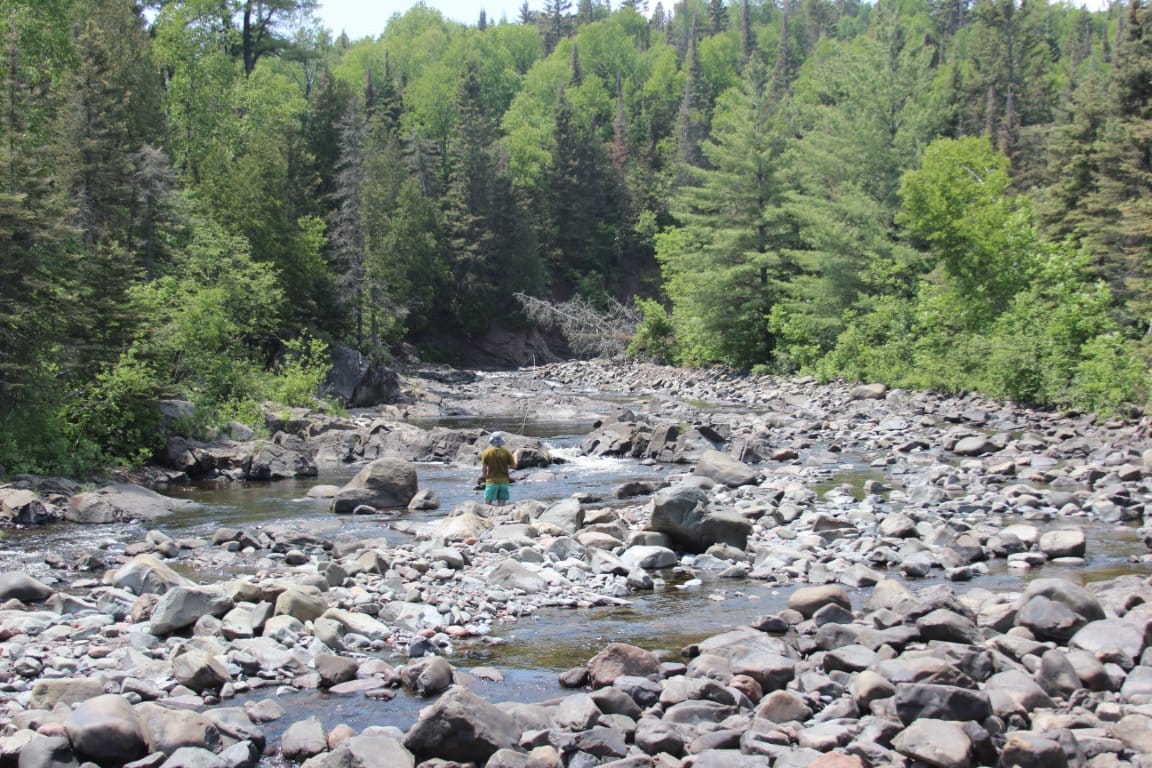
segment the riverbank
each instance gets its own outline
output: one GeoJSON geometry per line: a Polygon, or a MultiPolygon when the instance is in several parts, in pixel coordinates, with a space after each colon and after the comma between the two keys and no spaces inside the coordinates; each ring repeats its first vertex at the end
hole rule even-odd
{"type": "Polygon", "coordinates": [[[8,715],[0,755],[25,767],[88,760],[102,764],[248,766],[263,752],[322,766],[409,764],[691,766],[1092,764],[1145,766],[1152,715],[1152,587],[1147,553],[1130,555],[1127,576],[1079,584],[1043,575],[1092,566],[1091,531],[1109,525],[1147,536],[1147,425],[1041,413],[982,400],[627,364],[568,363],[506,374],[471,375],[439,370],[407,379],[404,402],[334,421],[293,414],[281,422],[313,461],[412,458],[434,446],[452,463],[469,466],[485,426],[420,428],[420,420],[550,418],[592,425],[581,445],[587,455],[625,457],[669,468],[602,501],[583,495],[542,504],[519,484],[516,504],[500,510],[463,502],[419,527],[392,511],[382,516],[398,537],[350,538],[283,524],[221,530],[200,539],[176,540],[154,529],[104,560],[57,563],[47,580],[9,572],[0,579],[0,690],[8,715]],[[551,702],[493,704],[475,692],[500,671],[468,668],[466,650],[498,643],[517,624],[543,611],[609,611],[655,589],[692,589],[695,582],[775,590],[782,603],[738,628],[671,650],[665,638],[609,644],[563,675],[551,702]],[[320,717],[294,721],[283,705],[296,690],[380,701],[405,688],[433,705],[406,726],[348,728],[320,717]],[[870,476],[858,485],[827,485],[845,469],[864,467],[870,476]],[[1040,575],[988,589],[980,585],[993,572],[1040,575]]]}

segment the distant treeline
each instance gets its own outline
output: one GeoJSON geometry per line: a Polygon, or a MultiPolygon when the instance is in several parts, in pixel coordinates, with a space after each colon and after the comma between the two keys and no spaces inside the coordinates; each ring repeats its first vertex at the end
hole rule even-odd
{"type": "Polygon", "coordinates": [[[689,0],[673,5],[552,0],[495,25],[481,11],[474,26],[454,23],[421,4],[392,19],[377,39],[335,38],[314,19],[316,0],[0,0],[4,14],[0,173],[0,464],[8,471],[62,471],[143,458],[158,445],[155,399],[173,395],[197,402],[197,430],[231,417],[256,422],[261,401],[307,402],[325,367],[327,345],[344,342],[381,359],[401,340],[477,339],[494,323],[527,324],[516,294],[605,307],[633,303],[643,318],[631,350],[671,362],[814,374],[949,391],[975,390],[1037,404],[1114,413],[1147,401],[1152,249],[1152,15],[1142,0],[1095,12],[1040,0],[787,0],[772,2],[689,0]]]}

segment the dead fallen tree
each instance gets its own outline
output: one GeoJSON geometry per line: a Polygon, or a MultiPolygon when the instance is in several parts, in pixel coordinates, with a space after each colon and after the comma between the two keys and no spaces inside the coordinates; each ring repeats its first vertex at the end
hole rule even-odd
{"type": "Polygon", "coordinates": [[[580,357],[613,357],[623,354],[634,336],[641,317],[636,309],[613,300],[603,309],[594,305],[583,297],[577,296],[564,302],[554,303],[517,292],[515,296],[529,320],[543,328],[558,330],[565,339],[573,353],[580,357]]]}

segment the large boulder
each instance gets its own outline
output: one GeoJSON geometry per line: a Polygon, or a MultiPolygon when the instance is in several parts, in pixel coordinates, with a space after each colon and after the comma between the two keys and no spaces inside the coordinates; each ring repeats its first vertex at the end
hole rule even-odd
{"type": "Polygon", "coordinates": [[[0,601],[15,599],[25,603],[38,602],[44,601],[55,592],[52,588],[25,573],[19,572],[0,573],[0,601]]]}
{"type": "Polygon", "coordinates": [[[340,491],[333,500],[332,511],[336,513],[351,513],[358,507],[364,505],[377,509],[406,508],[418,491],[418,483],[416,471],[410,462],[395,458],[380,458],[368,464],[347,484],[340,491]]]}
{"type": "Polygon", "coordinates": [[[194,588],[178,586],[167,591],[161,598],[153,610],[151,618],[151,632],[159,637],[194,625],[201,616],[208,615],[222,618],[233,606],[233,601],[220,590],[212,588],[194,588]]]}
{"type": "Polygon", "coordinates": [[[140,554],[114,571],[109,571],[104,578],[105,583],[118,589],[126,589],[138,595],[150,593],[155,594],[162,594],[175,587],[194,587],[194,583],[174,570],[152,554],[140,554]]]}
{"type": "Polygon", "coordinates": [[[94,491],[82,493],[72,497],[65,512],[66,519],[74,522],[90,524],[100,524],[131,520],[152,521],[175,513],[194,510],[201,506],[191,501],[167,497],[148,489],[130,483],[121,483],[107,486],[94,491]]]}
{"type": "Polygon", "coordinates": [[[332,367],[322,390],[350,408],[368,407],[396,401],[401,391],[399,379],[396,372],[377,360],[372,360],[355,349],[339,345],[332,348],[332,367]]]}
{"type": "Polygon", "coordinates": [[[103,766],[118,766],[144,756],[146,747],[136,712],[126,698],[117,694],[105,694],[87,700],[77,706],[69,715],[63,726],[75,751],[79,755],[103,766]]]}
{"type": "Polygon", "coordinates": [[[706,450],[700,458],[694,473],[709,478],[720,484],[735,488],[742,485],[753,485],[757,483],[759,473],[752,467],[725,453],[714,450],[706,450]]]}
{"type": "Polygon", "coordinates": [[[516,746],[521,732],[512,716],[464,686],[458,686],[448,691],[434,704],[421,711],[419,718],[405,735],[404,746],[421,761],[433,758],[482,764],[500,748],[516,746]]]}
{"type": "Polygon", "coordinates": [[[680,485],[660,490],[653,499],[649,529],[665,534],[674,542],[685,550],[693,552],[703,552],[715,543],[728,544],[744,550],[752,528],[751,523],[741,515],[731,511],[710,509],[708,493],[699,488],[688,485],[680,485]]]}
{"type": "Polygon", "coordinates": [[[47,504],[38,494],[31,490],[12,488],[0,488],[0,520],[20,525],[35,525],[45,523],[58,517],[56,510],[47,504]]]}
{"type": "Polygon", "coordinates": [[[253,455],[247,471],[249,479],[260,480],[274,480],[316,476],[318,472],[317,464],[305,440],[296,435],[279,432],[270,440],[259,447],[253,455]]]}

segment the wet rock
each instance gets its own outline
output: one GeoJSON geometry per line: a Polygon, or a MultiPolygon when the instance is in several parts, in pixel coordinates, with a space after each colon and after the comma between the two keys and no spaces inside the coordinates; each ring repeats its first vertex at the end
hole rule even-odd
{"type": "Polygon", "coordinates": [[[338,513],[350,513],[358,506],[365,505],[378,509],[406,508],[418,490],[417,474],[410,462],[396,458],[380,458],[365,467],[348,483],[340,491],[333,500],[332,511],[338,513]]]}
{"type": "Polygon", "coordinates": [[[420,696],[429,697],[437,695],[449,689],[454,680],[454,672],[451,665],[443,657],[433,656],[409,664],[402,670],[402,678],[406,688],[420,696]]]}

